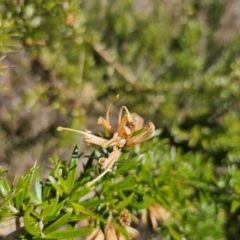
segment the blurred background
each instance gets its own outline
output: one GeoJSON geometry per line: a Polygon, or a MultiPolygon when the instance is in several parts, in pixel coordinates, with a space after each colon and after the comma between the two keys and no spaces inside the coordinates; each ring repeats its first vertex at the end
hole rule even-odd
{"type": "Polygon", "coordinates": [[[240,1],[236,0],[124,0],[118,1],[104,0],[100,1],[86,0],[50,0],[46,1],[36,0],[2,0],[0,4],[0,51],[1,55],[0,98],[0,166],[9,169],[9,177],[19,176],[37,160],[44,174],[49,158],[56,154],[62,159],[67,161],[76,143],[82,151],[86,149],[81,136],[69,133],[55,131],[58,126],[72,127],[81,130],[88,129],[96,133],[103,130],[96,125],[98,116],[105,115],[108,104],[115,95],[120,94],[120,98],[112,109],[113,123],[120,105],[126,105],[131,112],[136,112],[147,120],[151,120],[161,132],[159,139],[165,139],[169,145],[181,149],[183,154],[191,152],[214,164],[214,177],[220,181],[219,192],[212,199],[216,208],[221,207],[222,211],[221,226],[223,230],[220,239],[240,239],[239,221],[240,215],[239,193],[240,189],[240,179],[236,178],[240,163],[240,1]],[[234,201],[228,194],[234,195],[234,201]],[[234,176],[230,168],[234,168],[234,176]]]}

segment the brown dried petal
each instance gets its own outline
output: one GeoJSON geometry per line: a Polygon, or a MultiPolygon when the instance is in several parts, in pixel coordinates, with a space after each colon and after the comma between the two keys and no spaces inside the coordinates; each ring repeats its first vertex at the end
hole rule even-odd
{"type": "Polygon", "coordinates": [[[118,133],[115,133],[111,139],[101,146],[104,148],[113,147],[117,147],[121,148],[126,144],[126,140],[118,136],[118,133]]]}
{"type": "Polygon", "coordinates": [[[125,227],[126,226],[130,226],[131,222],[131,215],[128,210],[124,209],[126,210],[122,210],[118,218],[120,224],[125,227]]]}
{"type": "Polygon", "coordinates": [[[116,230],[114,225],[110,223],[111,224],[108,224],[105,228],[105,232],[104,230],[105,236],[105,240],[118,240],[118,238],[116,230]]]}
{"type": "Polygon", "coordinates": [[[137,237],[139,234],[139,233],[136,229],[129,226],[126,226],[125,228],[129,234],[132,239],[133,237],[133,239],[137,237]]]}
{"type": "Polygon", "coordinates": [[[147,225],[148,221],[147,216],[148,218],[148,213],[147,209],[144,209],[142,213],[141,220],[144,225],[147,225]]]}
{"type": "Polygon", "coordinates": [[[118,233],[118,240],[126,240],[126,238],[120,233],[118,233]]]}
{"type": "Polygon", "coordinates": [[[108,140],[101,137],[96,136],[90,133],[89,132],[89,131],[85,133],[84,136],[83,140],[86,144],[90,145],[94,144],[95,145],[101,146],[105,144],[108,140]]]}
{"type": "Polygon", "coordinates": [[[133,120],[131,115],[126,106],[122,106],[119,112],[118,121],[118,125],[126,125],[128,122],[128,124],[132,124],[133,120]],[[125,110],[126,114],[122,117],[123,110],[125,110]]]}
{"type": "Polygon", "coordinates": [[[170,213],[163,207],[160,205],[156,203],[152,204],[148,207],[150,220],[152,225],[153,229],[156,229],[158,225],[157,222],[159,221],[164,222],[170,217],[170,213]]]}
{"type": "Polygon", "coordinates": [[[110,169],[118,159],[121,153],[121,150],[115,147],[108,157],[109,158],[101,158],[100,157],[99,162],[102,166],[102,167],[104,170],[108,168],[110,169]]]}
{"type": "Polygon", "coordinates": [[[131,134],[131,130],[128,128],[127,128],[126,124],[128,123],[129,117],[128,115],[125,115],[118,124],[117,131],[116,131],[121,138],[125,138],[131,134]]]}
{"type": "Polygon", "coordinates": [[[95,228],[91,234],[85,239],[87,240],[104,240],[104,235],[102,231],[98,226],[97,228],[95,228]]]}
{"type": "Polygon", "coordinates": [[[143,129],[143,131],[136,135],[132,137],[127,140],[126,146],[133,146],[137,144],[141,143],[148,140],[148,139],[152,138],[153,135],[155,130],[155,127],[153,123],[149,122],[147,126],[143,129]]]}
{"type": "Polygon", "coordinates": [[[144,119],[142,117],[135,113],[132,113],[133,123],[133,130],[136,131],[137,131],[143,128],[144,124],[144,119]]]}
{"type": "Polygon", "coordinates": [[[158,225],[157,220],[151,213],[150,215],[150,219],[152,226],[153,230],[155,230],[156,229],[158,225]]]}
{"type": "Polygon", "coordinates": [[[165,208],[158,204],[154,204],[154,205],[159,217],[158,216],[158,221],[159,219],[162,223],[163,222],[167,221],[170,216],[170,214],[165,208]]]}
{"type": "Polygon", "coordinates": [[[102,117],[99,117],[98,120],[97,124],[104,127],[109,134],[110,136],[113,132],[113,130],[110,124],[107,120],[102,117]]]}

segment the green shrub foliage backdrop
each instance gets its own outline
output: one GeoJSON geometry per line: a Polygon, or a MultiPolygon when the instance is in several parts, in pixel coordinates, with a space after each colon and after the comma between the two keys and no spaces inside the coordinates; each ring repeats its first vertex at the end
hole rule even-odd
{"type": "MultiPolygon", "coordinates": [[[[88,129],[94,132],[100,131],[96,123],[99,116],[105,114],[108,104],[115,95],[119,94],[120,98],[115,104],[111,114],[116,117],[118,106],[123,105],[155,124],[158,133],[152,140],[134,148],[129,154],[130,167],[140,172],[139,177],[133,177],[128,184],[135,183],[140,188],[146,186],[148,194],[166,207],[171,214],[169,222],[158,229],[158,234],[165,239],[240,239],[239,224],[240,204],[239,200],[240,182],[239,162],[240,150],[240,73],[239,30],[240,14],[236,16],[230,26],[226,19],[233,19],[232,15],[233,9],[238,7],[238,1],[205,0],[201,1],[165,1],[161,0],[141,1],[126,0],[120,1],[91,1],[69,0],[30,1],[2,0],[0,4],[0,49],[1,59],[0,72],[0,166],[9,169],[10,180],[16,174],[22,177],[18,184],[22,187],[31,176],[35,174],[36,166],[40,166],[40,175],[46,175],[46,165],[49,165],[48,158],[56,153],[62,161],[69,158],[69,154],[77,143],[81,151],[87,150],[80,136],[66,132],[57,132],[57,126],[66,126],[81,130],[88,129]],[[38,164],[30,168],[36,160],[38,164]]],[[[115,177],[124,172],[131,175],[128,165],[120,165],[115,177]]],[[[1,191],[1,203],[9,191],[5,177],[1,177],[8,192],[1,191]]],[[[24,207],[23,202],[14,200],[16,209],[23,213],[24,207]]],[[[144,208],[148,203],[138,199],[135,201],[144,208]]],[[[128,208],[134,211],[141,207],[129,204],[128,208]]],[[[54,204],[64,204],[58,198],[54,204]]],[[[111,180],[106,178],[106,189],[111,180]]],[[[109,197],[110,205],[112,196],[105,195],[105,199],[109,197]]],[[[16,188],[10,200],[15,198],[16,188]]],[[[94,213],[85,212],[86,217],[94,213]]],[[[56,159],[55,168],[60,163],[56,159]]],[[[28,217],[29,222],[36,221],[28,217]]],[[[81,234],[87,234],[90,228],[81,234]]],[[[70,206],[64,202],[66,209],[70,206]]],[[[54,180],[55,174],[50,173],[54,180]]]]}

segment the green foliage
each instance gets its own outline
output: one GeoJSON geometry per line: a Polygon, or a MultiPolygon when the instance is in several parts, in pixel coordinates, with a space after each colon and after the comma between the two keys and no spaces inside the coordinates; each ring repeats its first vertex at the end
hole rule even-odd
{"type": "MultiPolygon", "coordinates": [[[[77,178],[78,158],[75,153],[67,165],[60,159],[64,159],[66,154],[52,159],[53,168],[46,181],[42,179],[36,163],[12,185],[6,178],[6,172],[1,167],[0,186],[1,203],[0,218],[2,222],[13,216],[24,216],[25,239],[38,238],[59,239],[59,234],[63,237],[73,238],[88,233],[93,228],[75,230],[71,224],[93,216],[101,226],[106,224],[109,212],[113,212],[114,220],[121,210],[126,208],[139,218],[140,211],[155,201],[162,205],[171,212],[171,219],[157,230],[164,239],[239,239],[240,234],[238,229],[240,208],[239,197],[239,138],[240,134],[239,115],[240,88],[239,83],[239,33],[235,34],[229,42],[221,42],[221,38],[216,37],[221,30],[222,18],[226,10],[224,1],[219,0],[189,1],[148,1],[147,8],[139,9],[130,0],[116,1],[105,6],[98,1],[94,3],[76,0],[56,1],[24,1],[2,0],[0,4],[0,74],[6,73],[6,78],[1,75],[0,90],[0,156],[1,164],[9,164],[10,173],[24,162],[24,158],[32,159],[37,149],[41,149],[36,156],[45,160],[50,155],[77,143],[76,136],[66,133],[56,136],[56,127],[60,125],[82,129],[86,121],[86,113],[91,112],[91,116],[100,116],[106,100],[119,93],[121,97],[120,101],[127,105],[132,111],[152,120],[157,127],[161,129],[161,134],[151,141],[122,156],[112,172],[107,174],[104,179],[96,183],[96,194],[90,199],[77,202],[93,190],[86,184],[101,173],[100,167],[94,164],[100,153],[96,151],[90,155],[84,172],[77,178]],[[58,228],[64,224],[68,225],[67,230],[59,233],[58,228]],[[24,152],[31,152],[26,158],[24,152]]],[[[88,123],[92,127],[91,118],[88,123]]]]}
{"type": "MultiPolygon", "coordinates": [[[[87,183],[99,174],[99,170],[94,163],[85,167],[85,172],[77,178],[76,170],[78,163],[78,152],[76,147],[68,165],[56,158],[52,160],[54,165],[46,181],[41,180],[35,165],[24,174],[12,188],[6,179],[5,172],[1,172],[1,206],[0,210],[1,222],[12,216],[23,216],[25,228],[24,239],[31,239],[35,237],[42,239],[70,239],[90,233],[94,229],[90,227],[79,229],[57,230],[64,225],[74,226],[79,221],[90,217],[101,224],[106,224],[110,213],[114,216],[118,215],[121,210],[128,209],[134,216],[139,217],[140,211],[146,208],[153,202],[157,202],[166,207],[171,213],[171,219],[157,231],[166,239],[178,239],[182,236],[193,239],[215,239],[213,238],[224,239],[224,228],[226,212],[223,203],[228,199],[233,200],[232,212],[238,207],[237,190],[239,175],[236,169],[232,169],[231,178],[232,186],[228,185],[229,175],[223,176],[219,179],[215,177],[213,161],[204,162],[203,156],[189,152],[185,154],[173,147],[169,148],[167,141],[160,141],[156,138],[146,143],[142,147],[123,155],[113,170],[109,173],[93,187],[89,188],[87,183]],[[94,195],[90,199],[85,197],[94,189],[94,195]],[[228,193],[228,196],[220,195],[223,199],[219,199],[220,192],[228,193]],[[88,180],[85,179],[88,172],[88,180]],[[30,189],[33,184],[34,190],[30,189]]],[[[124,235],[127,234],[120,228],[124,235]]],[[[89,159],[93,158],[93,154],[89,159]]]]}
{"type": "Polygon", "coordinates": [[[68,166],[64,166],[60,161],[55,161],[55,165],[48,177],[46,182],[40,181],[35,165],[27,171],[25,175],[20,178],[14,187],[10,188],[3,170],[1,174],[1,189],[0,196],[2,197],[0,210],[1,222],[13,216],[23,216],[24,220],[25,232],[22,238],[25,239],[70,239],[88,234],[92,231],[92,227],[79,229],[69,229],[62,231],[56,231],[65,224],[74,225],[74,223],[87,218],[90,216],[95,216],[95,214],[90,211],[80,211],[81,215],[76,209],[76,207],[71,207],[74,203],[68,200],[70,196],[78,199],[82,196],[87,194],[90,190],[85,185],[76,187],[76,173],[75,168],[77,167],[76,163],[76,159],[78,159],[78,152],[76,147],[68,166]],[[33,184],[35,187],[35,191],[30,190],[33,184]],[[37,178],[33,181],[34,176],[37,178]],[[67,185],[67,183],[71,183],[71,185],[67,185]]]}

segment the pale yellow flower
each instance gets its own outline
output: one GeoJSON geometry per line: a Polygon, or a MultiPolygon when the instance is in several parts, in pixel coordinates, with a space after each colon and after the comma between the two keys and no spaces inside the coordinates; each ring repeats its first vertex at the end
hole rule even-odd
{"type": "Polygon", "coordinates": [[[82,134],[84,135],[83,141],[88,145],[89,145],[89,146],[93,144],[96,145],[101,146],[107,143],[108,141],[108,140],[102,137],[97,136],[91,133],[91,131],[85,130],[85,132],[83,131],[73,129],[69,128],[59,127],[56,129],[59,131],[70,131],[82,134]]]}
{"type": "Polygon", "coordinates": [[[113,134],[113,130],[111,126],[107,120],[102,117],[99,117],[97,123],[99,126],[103,126],[105,128],[109,135],[113,134]]]}
{"type": "Polygon", "coordinates": [[[111,139],[105,143],[101,145],[103,148],[107,148],[116,147],[123,148],[125,146],[126,142],[126,140],[118,136],[118,133],[114,133],[111,139]]]}
{"type": "Polygon", "coordinates": [[[144,124],[144,119],[142,117],[135,113],[130,114],[132,115],[133,123],[134,131],[137,131],[143,128],[144,124]]]}
{"type": "MultiPolygon", "coordinates": [[[[111,213],[110,216],[108,218],[107,223],[104,228],[104,232],[102,231],[100,227],[96,227],[91,234],[87,236],[86,240],[126,240],[122,233],[117,230],[116,226],[112,220],[113,219],[111,213]]],[[[126,230],[129,235],[130,239],[132,239],[136,238],[139,234],[139,232],[135,229],[130,226],[131,222],[131,215],[128,210],[122,210],[119,215],[118,220],[121,226],[126,230]]]]}
{"type": "Polygon", "coordinates": [[[128,233],[129,235],[132,239],[136,238],[139,234],[139,232],[135,229],[130,226],[131,224],[131,216],[130,212],[126,209],[121,211],[119,216],[118,219],[118,220],[122,227],[123,226],[128,233]]]}
{"type": "Polygon", "coordinates": [[[98,160],[104,170],[105,171],[96,178],[96,179],[89,183],[90,185],[103,176],[109,171],[120,156],[121,150],[125,148],[131,147],[135,145],[143,142],[149,139],[154,135],[155,127],[153,123],[149,122],[147,126],[143,127],[143,118],[142,118],[136,114],[131,114],[128,110],[126,106],[122,106],[119,112],[118,119],[118,124],[116,130],[114,131],[110,123],[109,115],[110,109],[114,101],[118,99],[118,95],[113,101],[112,101],[107,109],[106,116],[105,118],[101,117],[98,120],[97,124],[104,127],[108,136],[106,138],[101,136],[97,136],[91,133],[91,131],[81,131],[73,129],[68,128],[58,127],[58,130],[61,131],[65,130],[74,132],[79,133],[84,135],[83,141],[88,145],[94,145],[99,146],[103,148],[109,148],[113,150],[107,158],[103,157],[98,160]]]}
{"type": "Polygon", "coordinates": [[[119,223],[123,226],[130,226],[131,222],[131,216],[130,212],[126,209],[125,209],[121,211],[118,217],[118,219],[119,223]]]}
{"type": "Polygon", "coordinates": [[[105,236],[105,240],[118,240],[118,235],[115,227],[111,222],[107,224],[104,231],[105,236]]]}
{"type": "Polygon", "coordinates": [[[100,228],[98,227],[96,228],[95,228],[91,234],[87,236],[86,240],[105,240],[104,234],[100,228]]]}
{"type": "Polygon", "coordinates": [[[118,148],[116,147],[115,146],[113,150],[107,158],[101,157],[99,160],[99,162],[104,170],[108,169],[112,169],[111,168],[118,159],[121,153],[121,150],[118,148]]]}
{"type": "Polygon", "coordinates": [[[149,217],[152,227],[155,230],[158,226],[158,222],[164,223],[165,222],[169,219],[170,215],[170,211],[169,213],[164,207],[157,203],[152,203],[154,204],[150,204],[148,208],[143,211],[142,216],[142,222],[145,224],[147,224],[148,220],[148,216],[149,217]]]}
{"type": "Polygon", "coordinates": [[[136,114],[130,114],[126,106],[122,106],[119,112],[118,120],[118,124],[115,134],[110,124],[109,119],[109,114],[110,106],[107,111],[106,120],[102,117],[99,118],[98,123],[99,125],[103,126],[108,133],[109,134],[113,136],[113,138],[115,137],[117,132],[117,139],[112,143],[116,143],[111,145],[110,144],[106,144],[102,145],[108,147],[113,146],[117,146],[117,144],[120,140],[123,144],[124,143],[122,147],[130,147],[148,140],[149,139],[153,136],[155,131],[155,127],[153,123],[149,122],[147,126],[143,128],[143,118],[142,118],[136,114]],[[127,112],[122,116],[123,115],[123,111],[127,112]],[[124,142],[123,140],[125,140],[125,144],[124,142]]]}
{"type": "Polygon", "coordinates": [[[121,149],[120,149],[116,147],[115,147],[111,153],[110,154],[108,158],[100,158],[99,161],[100,165],[101,163],[103,170],[104,168],[104,172],[103,172],[93,180],[87,184],[89,185],[87,186],[91,186],[92,185],[101,178],[108,172],[112,170],[111,169],[114,164],[118,159],[120,155],[121,151],[121,149]]]}
{"type": "MultiPolygon", "coordinates": [[[[114,223],[109,222],[106,226],[104,231],[105,235],[105,240],[126,240],[126,238],[119,232],[118,232],[113,224],[114,223]]],[[[129,226],[123,226],[128,233],[131,239],[132,239],[136,238],[139,234],[139,232],[135,229],[129,226]]]]}
{"type": "Polygon", "coordinates": [[[129,226],[125,226],[125,228],[127,231],[129,235],[132,239],[135,239],[138,235],[139,237],[139,233],[136,229],[129,226]]]}
{"type": "Polygon", "coordinates": [[[113,130],[110,124],[109,117],[109,115],[110,109],[112,105],[119,97],[119,95],[117,95],[111,102],[108,107],[107,110],[106,115],[106,119],[105,119],[102,117],[99,118],[97,124],[104,127],[110,136],[111,135],[112,135],[114,131],[113,130]]]}
{"type": "Polygon", "coordinates": [[[117,96],[111,103],[107,109],[106,118],[100,117],[98,120],[98,125],[103,126],[108,134],[109,139],[92,134],[91,131],[85,131],[85,132],[73,129],[68,128],[58,127],[59,132],[64,130],[76,132],[84,135],[84,142],[90,145],[96,145],[100,146],[104,148],[110,148],[117,147],[119,148],[130,147],[143,142],[149,139],[154,135],[155,127],[153,123],[149,122],[147,126],[143,127],[143,118],[142,118],[136,114],[131,114],[128,110],[126,106],[122,106],[119,112],[118,120],[118,124],[116,130],[114,131],[110,123],[109,116],[110,109],[113,103],[119,97],[117,96]],[[125,114],[122,113],[125,112],[125,114]]]}
{"type": "Polygon", "coordinates": [[[130,137],[127,141],[125,146],[130,147],[128,146],[133,146],[137,144],[141,143],[148,140],[148,139],[152,138],[155,130],[155,127],[153,123],[149,122],[148,125],[141,130],[138,131],[141,131],[137,134],[135,136],[133,132],[133,136],[130,137]]]}

